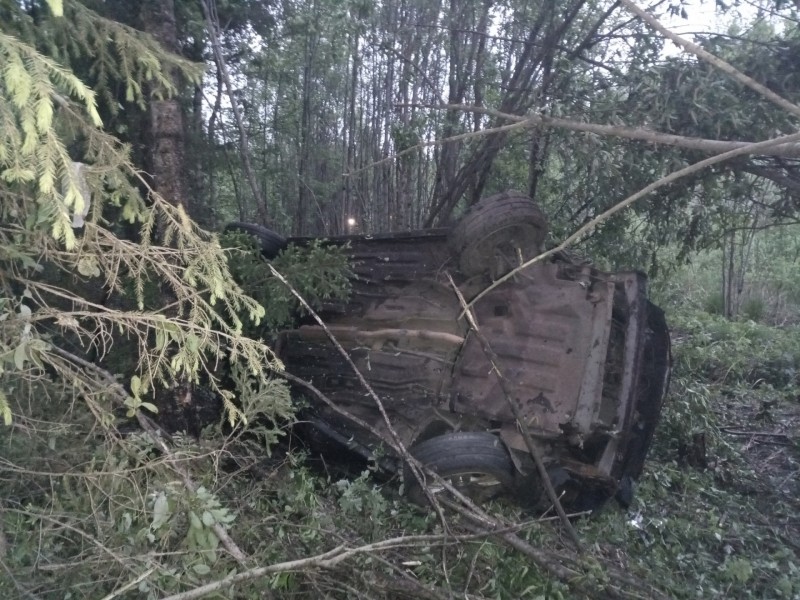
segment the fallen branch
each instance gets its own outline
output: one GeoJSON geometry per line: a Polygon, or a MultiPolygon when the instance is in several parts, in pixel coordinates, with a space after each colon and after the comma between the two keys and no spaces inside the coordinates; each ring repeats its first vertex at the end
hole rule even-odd
{"type": "Polygon", "coordinates": [[[729,427],[723,427],[719,430],[725,434],[750,438],[750,442],[766,445],[784,446],[791,447],[796,445],[792,438],[785,434],[779,433],[762,432],[741,430],[729,427]]]}
{"type": "Polygon", "coordinates": [[[446,546],[478,539],[485,539],[492,532],[480,531],[476,533],[456,535],[449,534],[400,536],[354,547],[349,547],[345,544],[341,544],[330,550],[313,556],[250,569],[223,578],[188,591],[165,597],[161,600],[195,600],[242,582],[257,579],[269,574],[292,571],[306,571],[332,568],[344,561],[358,555],[408,547],[421,547],[435,545],[446,546]]]}
{"type": "Polygon", "coordinates": [[[156,569],[154,566],[141,574],[120,588],[103,597],[103,600],[113,600],[139,584],[150,576],[156,569]]]}
{"type": "Polygon", "coordinates": [[[754,150],[800,141],[800,133],[795,133],[756,143],[745,148],[739,148],[702,160],[670,174],[650,184],[602,213],[581,227],[555,247],[523,263],[495,281],[477,295],[466,306],[470,308],[491,291],[523,270],[556,254],[563,251],[597,226],[618,212],[628,207],[651,192],[685,176],[692,174],[705,168],[745,154],[752,154],[754,150]]]}
{"type": "MultiPolygon", "coordinates": [[[[140,411],[136,411],[135,415],[139,424],[148,435],[164,456],[171,469],[178,475],[186,489],[195,494],[198,488],[189,473],[176,457],[167,443],[160,427],[140,411]]],[[[104,391],[109,394],[123,406],[129,395],[126,390],[111,373],[93,363],[55,346],[51,345],[47,350],[74,365],[90,370],[94,375],[99,377],[105,385],[104,391]]],[[[214,523],[211,528],[223,546],[240,565],[246,566],[248,561],[246,555],[231,537],[226,529],[219,523],[214,523]]]]}
{"type": "MultiPolygon", "coordinates": [[[[577,132],[589,133],[609,137],[614,137],[716,154],[733,150],[753,150],[747,154],[766,156],[800,157],[800,144],[788,143],[766,148],[753,147],[760,142],[748,141],[735,141],[717,140],[670,134],[643,127],[636,127],[590,123],[540,114],[516,115],[489,108],[465,104],[450,104],[446,105],[417,105],[418,107],[445,110],[459,110],[466,112],[485,114],[511,123],[503,126],[504,130],[514,125],[525,128],[542,127],[554,128],[577,132]]],[[[495,128],[481,130],[485,134],[495,133],[495,128]]]]}
{"type": "Polygon", "coordinates": [[[721,427],[720,431],[731,435],[753,437],[768,437],[777,438],[783,441],[791,442],[791,438],[787,435],[782,433],[762,432],[756,431],[741,430],[731,427],[721,427]]]}
{"type": "Polygon", "coordinates": [[[470,326],[490,364],[522,435],[529,452],[533,459],[550,501],[553,505],[567,533],[579,552],[584,552],[580,539],[565,512],[547,471],[541,453],[535,444],[525,421],[522,417],[516,404],[513,400],[513,394],[507,379],[499,367],[499,359],[488,341],[479,328],[476,318],[468,306],[461,292],[448,272],[447,277],[462,307],[470,326]]]}

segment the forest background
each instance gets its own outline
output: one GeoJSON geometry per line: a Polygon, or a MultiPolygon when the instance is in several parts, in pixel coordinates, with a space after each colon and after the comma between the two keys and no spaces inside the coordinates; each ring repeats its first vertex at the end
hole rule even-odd
{"type": "MultiPolygon", "coordinates": [[[[695,37],[699,47],[681,53],[627,0],[570,0],[534,3],[511,0],[429,0],[187,1],[0,0],[0,410],[6,423],[0,433],[0,596],[29,598],[364,597],[704,597],[800,598],[798,491],[800,240],[796,234],[800,204],[800,147],[792,137],[749,151],[746,144],[796,134],[800,91],[800,4],[778,0],[714,3],[729,26],[695,37]],[[476,199],[507,188],[528,192],[549,216],[552,246],[584,227],[571,246],[603,267],[645,269],[674,329],[676,368],[662,427],[631,512],[611,508],[577,522],[582,551],[570,545],[556,525],[507,505],[492,506],[486,522],[424,514],[397,496],[395,485],[314,466],[283,441],[294,410],[277,360],[261,334],[290,318],[291,298],[252,255],[220,244],[216,233],[231,219],[263,224],[284,234],[317,235],[395,231],[449,225],[476,199]],[[200,381],[222,401],[225,420],[199,430],[206,419],[184,416],[187,435],[159,436],[157,421],[169,409],[163,397],[200,407],[200,381]],[[702,168],[691,165],[737,147],[741,153],[702,168]],[[605,213],[656,181],[649,194],[612,214],[605,213]],[[252,268],[241,286],[230,273],[245,264],[252,268]]],[[[344,292],[334,257],[314,247],[277,265],[311,298],[344,292]]],[[[674,0],[643,6],[650,14],[675,20],[698,7],[674,0]]]]}

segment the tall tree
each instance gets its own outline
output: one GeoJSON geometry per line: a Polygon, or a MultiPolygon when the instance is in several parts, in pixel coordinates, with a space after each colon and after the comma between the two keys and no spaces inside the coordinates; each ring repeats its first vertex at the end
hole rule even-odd
{"type": "MultiPolygon", "coordinates": [[[[175,205],[189,207],[189,198],[187,181],[186,134],[185,118],[180,99],[177,95],[167,97],[156,97],[149,105],[149,130],[151,141],[148,159],[150,172],[152,176],[154,189],[175,205]]],[[[149,33],[165,50],[174,54],[180,54],[180,49],[174,0],[146,0],[141,3],[140,17],[145,32],[149,33]]],[[[165,73],[177,90],[184,87],[179,71],[172,69],[165,73]]]]}

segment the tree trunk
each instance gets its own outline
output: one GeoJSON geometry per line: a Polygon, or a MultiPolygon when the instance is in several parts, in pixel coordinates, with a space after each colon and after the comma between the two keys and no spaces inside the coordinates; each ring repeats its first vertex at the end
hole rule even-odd
{"type": "Polygon", "coordinates": [[[302,82],[302,106],[301,111],[299,156],[297,186],[297,204],[295,208],[294,230],[299,236],[307,233],[307,212],[308,197],[310,152],[312,120],[311,110],[312,82],[312,69],[316,46],[313,32],[309,32],[305,53],[302,82]]]}
{"type": "MultiPolygon", "coordinates": [[[[152,183],[154,190],[171,203],[189,209],[186,179],[185,140],[185,120],[181,103],[177,97],[150,102],[149,126],[151,142],[148,160],[148,169],[152,177],[152,183]]],[[[145,0],[141,7],[141,18],[145,31],[151,35],[167,50],[174,53],[179,53],[175,9],[173,0],[145,0]]],[[[178,89],[182,87],[177,74],[173,72],[170,76],[178,89]]]]}

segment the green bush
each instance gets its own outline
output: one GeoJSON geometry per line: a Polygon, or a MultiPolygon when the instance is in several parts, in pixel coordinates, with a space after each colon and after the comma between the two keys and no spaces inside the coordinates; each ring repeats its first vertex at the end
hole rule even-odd
{"type": "Polygon", "coordinates": [[[765,318],[767,309],[765,300],[762,298],[754,296],[750,296],[745,298],[740,307],[740,314],[747,319],[756,322],[760,322],[765,318]]]}
{"type": "MultiPolygon", "coordinates": [[[[304,246],[291,245],[270,262],[313,308],[317,309],[329,301],[344,300],[349,296],[351,271],[345,246],[328,244],[323,240],[315,240],[304,246]]],[[[232,274],[246,292],[264,306],[266,313],[260,330],[274,330],[288,325],[304,312],[298,301],[282,282],[273,276],[268,268],[255,240],[245,233],[230,232],[221,236],[221,243],[229,251],[232,274]]]]}
{"type": "Polygon", "coordinates": [[[779,390],[800,384],[798,369],[800,365],[800,327],[794,326],[775,328],[749,321],[731,321],[718,315],[711,315],[702,311],[690,311],[671,315],[671,323],[676,343],[676,373],[693,378],[701,378],[711,383],[747,383],[754,385],[770,384],[779,390]]]}
{"type": "Polygon", "coordinates": [[[722,293],[718,292],[713,292],[707,297],[703,303],[703,307],[706,312],[712,315],[724,315],[725,310],[724,307],[724,299],[722,293]]]}

